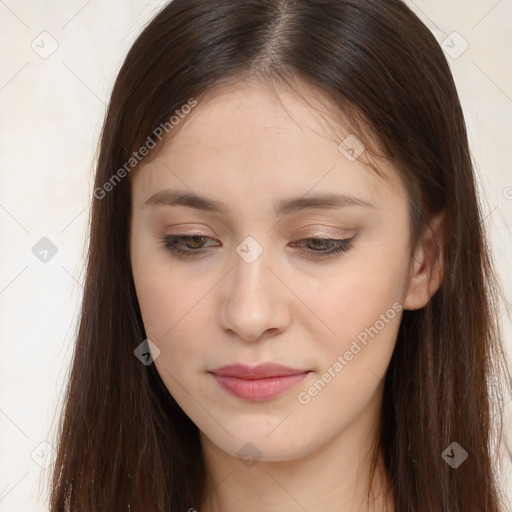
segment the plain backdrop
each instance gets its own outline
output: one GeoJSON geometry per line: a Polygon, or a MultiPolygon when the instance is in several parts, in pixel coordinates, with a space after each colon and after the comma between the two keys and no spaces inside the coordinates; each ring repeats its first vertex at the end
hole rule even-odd
{"type": "MultiPolygon", "coordinates": [[[[0,247],[0,512],[38,512],[48,510],[45,467],[52,461],[51,430],[69,370],[82,289],[85,247],[97,143],[114,78],[129,48],[141,29],[165,2],[158,0],[128,0],[112,2],[76,0],[45,2],[41,0],[0,0],[0,247]]],[[[441,43],[452,68],[468,124],[470,142],[498,271],[507,297],[511,297],[512,275],[508,262],[512,251],[512,136],[512,44],[509,31],[512,24],[512,0],[417,0],[408,2],[441,43]]],[[[503,313],[504,333],[509,354],[511,330],[510,319],[503,313]]],[[[503,488],[512,496],[512,481],[503,480],[503,488]]],[[[512,402],[507,403],[508,422],[510,426],[512,402]]]]}

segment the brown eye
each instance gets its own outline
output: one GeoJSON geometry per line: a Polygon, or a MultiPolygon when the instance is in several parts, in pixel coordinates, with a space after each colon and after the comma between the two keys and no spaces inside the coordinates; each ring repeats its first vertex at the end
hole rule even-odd
{"type": "MultiPolygon", "coordinates": [[[[307,257],[318,258],[334,256],[340,253],[348,251],[352,247],[351,243],[352,239],[342,239],[320,238],[307,238],[299,241],[300,242],[304,242],[308,248],[307,252],[311,255],[307,257]]],[[[294,245],[298,245],[298,243],[294,243],[294,245]]]]}
{"type": "Polygon", "coordinates": [[[191,249],[198,249],[202,248],[203,245],[208,237],[198,235],[194,235],[189,237],[184,241],[186,242],[186,246],[191,249]]]}
{"type": "Polygon", "coordinates": [[[210,237],[201,235],[168,235],[162,238],[162,239],[167,250],[179,257],[184,257],[193,256],[197,253],[203,252],[205,251],[200,251],[206,247],[204,244],[209,240],[214,240],[210,237]]]}
{"type": "MultiPolygon", "coordinates": [[[[174,255],[179,258],[187,258],[196,256],[204,253],[209,246],[204,245],[209,240],[214,240],[210,237],[202,235],[168,235],[162,238],[165,248],[174,255]]],[[[308,248],[302,250],[306,257],[312,259],[333,257],[340,253],[348,251],[351,247],[351,239],[312,238],[307,238],[291,244],[294,245],[304,245],[308,248]]]]}

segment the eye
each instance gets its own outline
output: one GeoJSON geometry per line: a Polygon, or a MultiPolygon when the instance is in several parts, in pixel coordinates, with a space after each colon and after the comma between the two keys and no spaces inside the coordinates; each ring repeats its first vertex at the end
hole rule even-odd
{"type": "MultiPolygon", "coordinates": [[[[304,242],[306,246],[312,246],[313,248],[306,252],[306,258],[323,258],[334,257],[352,248],[351,241],[352,243],[352,238],[348,239],[317,238],[316,238],[305,238],[307,239],[300,240],[299,243],[304,242]]],[[[292,244],[297,246],[297,241],[292,244]]]]}
{"type": "Polygon", "coordinates": [[[196,256],[200,251],[199,250],[204,248],[204,244],[208,239],[213,240],[211,237],[200,235],[168,235],[162,238],[162,239],[167,250],[168,250],[179,258],[184,258],[196,256]],[[185,242],[186,249],[178,244],[185,242]]]}
{"type": "MultiPolygon", "coordinates": [[[[181,259],[189,258],[197,256],[205,252],[204,250],[207,246],[203,245],[209,240],[214,240],[206,235],[176,235],[172,234],[161,237],[165,248],[175,256],[181,259]]],[[[302,251],[309,258],[322,258],[333,257],[343,252],[347,251],[352,247],[351,243],[352,239],[312,238],[306,238],[290,244],[296,246],[304,243],[308,248],[302,251]]]]}

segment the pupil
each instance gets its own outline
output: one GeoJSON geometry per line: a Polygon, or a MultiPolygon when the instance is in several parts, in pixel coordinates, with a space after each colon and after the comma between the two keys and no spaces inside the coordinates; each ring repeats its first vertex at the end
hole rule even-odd
{"type": "Polygon", "coordinates": [[[191,238],[192,243],[191,244],[189,243],[188,245],[193,247],[191,248],[197,248],[201,246],[204,241],[204,236],[197,235],[193,235],[191,238]]]}
{"type": "Polygon", "coordinates": [[[329,243],[325,241],[320,239],[310,239],[310,243],[314,244],[313,245],[313,248],[320,249],[324,249],[328,248],[325,246],[329,243]]]}

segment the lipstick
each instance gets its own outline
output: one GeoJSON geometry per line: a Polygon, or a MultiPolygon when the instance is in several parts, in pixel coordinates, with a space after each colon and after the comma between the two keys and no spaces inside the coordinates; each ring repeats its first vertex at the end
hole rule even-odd
{"type": "Polygon", "coordinates": [[[230,394],[240,399],[252,402],[258,402],[268,400],[283,393],[296,385],[300,382],[309,374],[310,370],[296,369],[272,363],[262,363],[255,366],[251,366],[240,364],[233,364],[224,366],[210,371],[213,376],[220,387],[230,394]]]}

